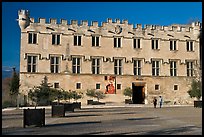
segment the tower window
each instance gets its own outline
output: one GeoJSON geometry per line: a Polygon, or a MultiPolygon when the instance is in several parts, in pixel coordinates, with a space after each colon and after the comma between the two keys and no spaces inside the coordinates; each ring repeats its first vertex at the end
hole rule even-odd
{"type": "Polygon", "coordinates": [[[74,36],[74,46],[81,46],[81,36],[74,36]]]}
{"type": "Polygon", "coordinates": [[[116,48],[120,48],[121,46],[121,38],[114,38],[114,47],[116,48]]]}
{"type": "Polygon", "coordinates": [[[75,73],[79,74],[80,72],[80,58],[73,58],[72,61],[72,72],[75,73]]]}
{"type": "Polygon", "coordinates": [[[193,76],[193,70],[194,72],[193,63],[194,62],[190,61],[186,63],[187,65],[187,76],[193,76]]]}
{"type": "Polygon", "coordinates": [[[28,43],[31,44],[36,44],[37,42],[37,33],[28,33],[28,43]]]}
{"type": "Polygon", "coordinates": [[[51,57],[50,64],[51,68],[50,66],[51,70],[51,73],[59,73],[59,57],[51,57]]]}
{"type": "Polygon", "coordinates": [[[59,45],[60,43],[60,35],[58,34],[52,34],[52,45],[59,45]]]}
{"type": "Polygon", "coordinates": [[[135,60],[134,59],[133,64],[134,75],[141,75],[141,60],[135,60]]]}
{"type": "Polygon", "coordinates": [[[186,44],[187,51],[193,51],[194,50],[193,45],[193,41],[187,41],[186,44]]]}
{"type": "Polygon", "coordinates": [[[176,40],[170,40],[170,50],[177,50],[176,40]]]}
{"type": "Polygon", "coordinates": [[[159,40],[157,39],[152,39],[152,49],[159,49],[159,40]]]}
{"type": "Polygon", "coordinates": [[[119,75],[123,74],[122,73],[122,59],[115,59],[114,62],[114,74],[119,75]]]}
{"type": "Polygon", "coordinates": [[[155,76],[159,76],[160,66],[159,61],[152,61],[152,75],[155,76]]]}
{"type": "Polygon", "coordinates": [[[176,61],[170,61],[170,76],[177,76],[177,70],[176,65],[176,61]]]}
{"type": "Polygon", "coordinates": [[[28,56],[27,61],[27,72],[36,72],[37,56],[28,56]]]}
{"type": "Polygon", "coordinates": [[[92,74],[100,74],[100,59],[98,58],[94,58],[96,59],[92,59],[92,74]]]}
{"type": "Polygon", "coordinates": [[[92,36],[92,46],[99,46],[99,36],[92,36]]]}
{"type": "Polygon", "coordinates": [[[133,41],[133,45],[134,49],[138,49],[141,48],[140,43],[140,39],[135,39],[134,37],[133,41]]]}

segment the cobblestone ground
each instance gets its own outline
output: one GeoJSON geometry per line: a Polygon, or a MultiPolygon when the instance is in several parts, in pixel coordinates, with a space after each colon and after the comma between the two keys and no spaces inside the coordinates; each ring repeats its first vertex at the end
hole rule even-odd
{"type": "Polygon", "coordinates": [[[202,108],[195,108],[192,106],[187,106],[181,107],[165,107],[161,108],[143,107],[124,107],[102,108],[104,107],[96,108],[88,108],[76,109],[75,112],[66,112],[65,117],[57,118],[59,117],[51,117],[51,109],[46,109],[45,123],[45,127],[35,127],[31,126],[29,127],[23,128],[23,110],[11,110],[2,112],[2,134],[5,135],[202,135],[202,108]]]}

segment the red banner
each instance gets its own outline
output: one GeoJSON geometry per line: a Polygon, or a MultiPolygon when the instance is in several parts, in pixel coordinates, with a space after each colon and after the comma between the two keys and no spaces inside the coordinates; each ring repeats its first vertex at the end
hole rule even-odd
{"type": "Polygon", "coordinates": [[[109,94],[115,94],[115,76],[108,76],[107,79],[108,83],[107,81],[106,88],[106,92],[104,93],[109,94]]]}

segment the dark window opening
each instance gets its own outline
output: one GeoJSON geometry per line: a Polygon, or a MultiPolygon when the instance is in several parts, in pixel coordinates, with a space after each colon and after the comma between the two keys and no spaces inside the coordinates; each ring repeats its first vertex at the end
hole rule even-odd
{"type": "Polygon", "coordinates": [[[76,83],[76,89],[81,89],[81,83],[76,83]]]}
{"type": "Polygon", "coordinates": [[[117,89],[121,89],[121,84],[117,84],[117,89]]]}
{"type": "Polygon", "coordinates": [[[159,90],[159,85],[155,85],[155,90],[159,90]]]}
{"type": "Polygon", "coordinates": [[[54,88],[59,88],[59,83],[54,83],[54,88]]]}

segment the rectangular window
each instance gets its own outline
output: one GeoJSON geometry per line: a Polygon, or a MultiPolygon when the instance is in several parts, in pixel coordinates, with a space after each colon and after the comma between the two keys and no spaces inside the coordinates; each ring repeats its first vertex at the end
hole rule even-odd
{"type": "Polygon", "coordinates": [[[60,34],[52,34],[52,45],[59,45],[60,43],[60,34]]]}
{"type": "Polygon", "coordinates": [[[159,85],[155,85],[155,90],[159,90],[160,86],[159,88],[159,85]]]}
{"type": "Polygon", "coordinates": [[[121,46],[121,38],[114,38],[114,47],[116,48],[120,48],[121,46]]]}
{"type": "Polygon", "coordinates": [[[115,59],[114,62],[114,74],[117,75],[122,75],[122,59],[115,59]]]}
{"type": "Polygon", "coordinates": [[[121,84],[117,84],[117,89],[121,89],[121,84]]]}
{"type": "Polygon", "coordinates": [[[73,58],[72,61],[72,73],[74,73],[77,74],[75,73],[79,74],[80,72],[80,58],[73,58]]]}
{"type": "Polygon", "coordinates": [[[81,89],[81,83],[76,83],[76,89],[81,89]]]}
{"type": "Polygon", "coordinates": [[[81,46],[81,36],[74,36],[74,46],[81,46]]]}
{"type": "Polygon", "coordinates": [[[97,59],[92,59],[92,74],[100,74],[100,59],[99,59],[95,58],[97,59]]]}
{"type": "Polygon", "coordinates": [[[152,49],[159,49],[158,40],[159,39],[152,39],[152,49]]]}
{"type": "Polygon", "coordinates": [[[170,50],[177,50],[176,40],[170,40],[170,50]]]}
{"type": "Polygon", "coordinates": [[[160,66],[159,61],[152,61],[152,75],[155,76],[159,76],[160,66]]]}
{"type": "Polygon", "coordinates": [[[100,84],[96,84],[96,89],[100,89],[100,84]]]}
{"type": "Polygon", "coordinates": [[[29,33],[28,36],[28,43],[31,44],[36,44],[37,42],[37,33],[29,33]]]}
{"type": "Polygon", "coordinates": [[[54,83],[54,88],[59,88],[59,83],[54,83]]]}
{"type": "Polygon", "coordinates": [[[139,49],[140,47],[140,39],[135,39],[134,37],[133,41],[133,45],[134,49],[139,49]]]}
{"type": "Polygon", "coordinates": [[[37,56],[28,56],[27,59],[27,72],[36,72],[37,56]]]}
{"type": "Polygon", "coordinates": [[[187,41],[186,44],[187,51],[193,51],[194,50],[193,45],[193,41],[187,41]]]}
{"type": "Polygon", "coordinates": [[[141,60],[134,60],[133,63],[133,70],[134,72],[133,71],[134,75],[141,75],[141,60]]]}
{"type": "Polygon", "coordinates": [[[107,76],[104,76],[104,80],[107,80],[107,76]]]}
{"type": "Polygon", "coordinates": [[[178,90],[178,85],[174,85],[174,90],[178,90]]]}
{"type": "Polygon", "coordinates": [[[170,61],[170,76],[177,76],[177,70],[176,65],[176,61],[170,61]]]}
{"type": "Polygon", "coordinates": [[[92,36],[92,46],[99,46],[99,36],[92,36]]]}
{"type": "Polygon", "coordinates": [[[193,72],[194,70],[193,66],[193,62],[187,62],[187,76],[193,76],[193,72]]]}
{"type": "Polygon", "coordinates": [[[59,57],[51,57],[50,63],[51,73],[59,73],[59,57]]]}

